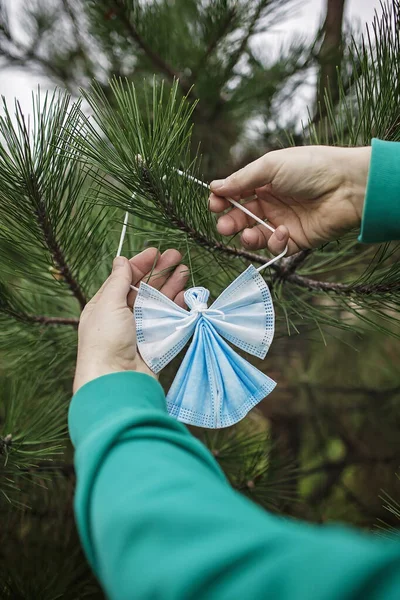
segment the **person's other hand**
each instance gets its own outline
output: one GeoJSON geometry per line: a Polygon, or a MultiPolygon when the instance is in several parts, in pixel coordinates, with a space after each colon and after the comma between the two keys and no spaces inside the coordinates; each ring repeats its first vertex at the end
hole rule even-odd
{"type": "Polygon", "coordinates": [[[142,279],[159,290],[169,298],[184,308],[183,292],[188,276],[188,268],[180,263],[181,255],[177,250],[171,249],[158,256],[157,248],[149,248],[129,260],[122,257],[114,259],[112,273],[96,294],[86,306],[81,315],[78,333],[78,356],[73,389],[74,393],[86,383],[100,376],[116,372],[128,370],[142,372],[155,376],[141,358],[136,345],[136,332],[132,309],[136,293],[129,288],[131,284],[138,286],[142,279]],[[147,279],[151,272],[151,278],[147,279]]]}
{"type": "Polygon", "coordinates": [[[218,220],[217,228],[222,235],[229,236],[242,231],[241,242],[248,249],[268,248],[274,254],[280,254],[288,243],[288,256],[302,249],[312,248],[339,237],[347,231],[360,225],[369,166],[371,147],[347,148],[320,146],[304,146],[269,152],[226,179],[212,182],[209,206],[212,212],[223,213],[218,220]],[[238,200],[255,194],[259,197],[246,203],[246,207],[260,218],[265,219],[277,230],[273,233],[253,220],[236,207],[224,213],[232,205],[226,200],[228,196],[238,200]]]}

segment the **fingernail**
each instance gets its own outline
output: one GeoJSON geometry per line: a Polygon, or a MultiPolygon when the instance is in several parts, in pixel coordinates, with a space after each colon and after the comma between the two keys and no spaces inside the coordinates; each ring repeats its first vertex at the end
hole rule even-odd
{"type": "Polygon", "coordinates": [[[285,240],[286,236],[286,232],[285,231],[278,228],[277,230],[276,228],[275,234],[279,242],[285,240]]]}
{"type": "Polygon", "coordinates": [[[120,256],[121,257],[118,257],[114,258],[113,263],[113,270],[118,268],[124,266],[125,260],[125,258],[120,256]]]}
{"type": "Polygon", "coordinates": [[[222,180],[215,180],[211,182],[210,187],[212,190],[216,190],[224,186],[225,182],[225,179],[220,179],[222,180]]]}
{"type": "Polygon", "coordinates": [[[241,236],[241,240],[243,245],[247,245],[250,243],[248,239],[247,240],[249,234],[251,230],[250,228],[245,228],[247,229],[244,229],[241,236]]]}

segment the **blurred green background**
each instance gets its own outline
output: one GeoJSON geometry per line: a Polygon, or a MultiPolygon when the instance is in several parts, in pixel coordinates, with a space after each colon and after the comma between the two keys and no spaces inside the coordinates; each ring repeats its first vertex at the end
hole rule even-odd
{"type": "MultiPolygon", "coordinates": [[[[225,176],[269,150],[306,143],[367,144],[372,136],[400,140],[399,89],[394,85],[400,66],[398,22],[399,3],[386,3],[384,11],[378,2],[269,0],[180,0],[138,1],[29,0],[17,3],[7,0],[0,3],[0,81],[8,102],[17,91],[24,114],[31,111],[27,93],[37,80],[45,88],[65,87],[75,98],[95,77],[112,103],[108,81],[114,74],[135,82],[141,104],[144,79],[165,80],[167,88],[178,77],[180,94],[199,101],[193,115],[193,151],[200,145],[205,180],[225,176]],[[378,80],[380,94],[369,94],[365,82],[378,80]],[[376,48],[382,48],[380,68],[373,72],[376,48]],[[396,69],[385,79],[388,64],[397,64],[396,69]],[[362,21],[369,19],[369,35],[362,21]],[[372,26],[374,7],[379,12],[372,26]]],[[[241,425],[222,432],[193,432],[207,443],[236,488],[267,508],[294,517],[321,523],[334,520],[377,531],[399,525],[395,504],[400,497],[400,484],[396,476],[400,454],[400,398],[397,245],[366,249],[355,244],[356,233],[338,243],[283,264],[287,272],[332,283],[348,282],[356,291],[343,297],[289,285],[271,276],[277,311],[277,337],[262,367],[280,385],[241,425]],[[392,288],[383,297],[374,286],[366,293],[355,288],[360,283],[366,286],[388,280],[392,288]]],[[[41,314],[78,320],[79,312],[58,264],[39,255],[46,295],[41,295],[26,273],[35,269],[36,254],[13,242],[9,224],[3,224],[0,241],[0,260],[4,268],[0,304],[4,317],[0,323],[0,489],[5,497],[0,497],[0,588],[3,598],[101,598],[101,592],[92,580],[79,547],[73,520],[72,501],[74,478],[72,451],[66,440],[65,427],[76,345],[76,325],[55,328],[26,316],[40,306],[41,314]],[[21,291],[28,306],[17,309],[21,291]],[[22,265],[18,274],[9,266],[22,265]]],[[[84,291],[90,296],[108,272],[122,220],[122,210],[109,210],[107,244],[101,246],[101,263],[84,291]]],[[[152,241],[149,230],[140,236],[131,228],[125,247],[133,253],[152,241]]],[[[213,284],[220,288],[245,264],[232,262],[213,284]]],[[[176,362],[163,374],[162,383],[167,387],[176,368],[176,362]]],[[[172,238],[160,235],[162,250],[172,238]]]]}

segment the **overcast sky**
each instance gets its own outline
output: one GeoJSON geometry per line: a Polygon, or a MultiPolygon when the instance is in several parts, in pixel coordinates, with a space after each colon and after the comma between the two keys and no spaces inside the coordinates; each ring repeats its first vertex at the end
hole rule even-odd
{"type": "MultiPolygon", "coordinates": [[[[291,38],[294,34],[314,35],[323,17],[326,0],[303,0],[301,7],[290,20],[286,20],[282,26],[277,26],[272,32],[267,34],[263,44],[267,43],[278,46],[291,38]]],[[[10,103],[17,96],[25,113],[30,112],[31,98],[31,92],[37,88],[37,84],[46,85],[46,81],[40,78],[37,73],[32,74],[24,70],[16,70],[6,69],[0,72],[0,92],[10,103]]],[[[380,15],[381,11],[379,0],[347,0],[346,18],[352,21],[358,20],[363,25],[367,22],[371,22],[376,9],[380,15]]],[[[22,0],[13,0],[14,4],[22,0]]]]}

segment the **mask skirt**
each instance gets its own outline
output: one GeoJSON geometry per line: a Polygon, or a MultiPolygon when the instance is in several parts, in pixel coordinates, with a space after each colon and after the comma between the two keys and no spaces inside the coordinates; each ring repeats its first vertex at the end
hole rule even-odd
{"type": "Polygon", "coordinates": [[[197,323],[193,340],[178,371],[167,396],[167,407],[170,414],[185,423],[208,428],[223,428],[234,424],[241,420],[251,409],[274,389],[276,383],[237,354],[221,337],[207,320],[202,318],[197,323]]]}

